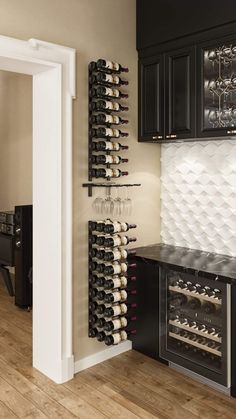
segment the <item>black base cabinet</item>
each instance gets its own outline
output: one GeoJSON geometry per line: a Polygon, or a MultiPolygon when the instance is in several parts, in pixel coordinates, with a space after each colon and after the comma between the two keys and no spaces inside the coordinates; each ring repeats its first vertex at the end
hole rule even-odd
{"type": "Polygon", "coordinates": [[[231,286],[231,396],[232,396],[236,398],[236,306],[235,301],[236,303],[236,285],[231,286]]]}
{"type": "Polygon", "coordinates": [[[150,260],[136,257],[135,261],[137,264],[137,299],[136,297],[137,307],[136,311],[137,315],[137,323],[136,327],[137,333],[132,339],[133,345],[133,349],[157,360],[159,360],[159,268],[158,263],[150,260]]]}

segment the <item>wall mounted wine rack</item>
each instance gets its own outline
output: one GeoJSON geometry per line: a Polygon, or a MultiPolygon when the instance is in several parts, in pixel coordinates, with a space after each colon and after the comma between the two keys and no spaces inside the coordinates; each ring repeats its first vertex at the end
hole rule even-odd
{"type": "MultiPolygon", "coordinates": [[[[112,180],[128,175],[128,172],[120,169],[120,165],[124,166],[128,161],[125,155],[117,155],[117,152],[127,152],[129,146],[119,142],[128,137],[129,133],[121,128],[127,125],[129,121],[125,118],[125,112],[129,109],[126,103],[128,95],[123,88],[130,83],[119,75],[125,72],[128,72],[128,68],[122,67],[120,64],[105,60],[100,59],[96,62],[92,61],[89,65],[88,72],[89,107],[88,112],[89,116],[88,121],[88,181],[91,182],[95,179],[103,178],[110,186],[112,180]]],[[[82,187],[88,187],[88,195],[92,197],[92,191],[93,187],[105,187],[104,183],[84,183],[82,187]]],[[[128,186],[142,186],[139,184],[117,184],[113,186],[119,187],[128,186]]]]}
{"type": "Polygon", "coordinates": [[[136,241],[136,239],[126,236],[127,231],[137,226],[121,222],[113,222],[109,219],[102,221],[89,221],[88,226],[89,252],[89,337],[105,342],[106,345],[112,345],[117,344],[127,339],[130,334],[135,334],[136,332],[133,326],[136,319],[135,312],[136,305],[135,300],[136,295],[135,284],[136,278],[134,274],[136,266],[130,259],[136,252],[125,248],[128,243],[136,241]]]}

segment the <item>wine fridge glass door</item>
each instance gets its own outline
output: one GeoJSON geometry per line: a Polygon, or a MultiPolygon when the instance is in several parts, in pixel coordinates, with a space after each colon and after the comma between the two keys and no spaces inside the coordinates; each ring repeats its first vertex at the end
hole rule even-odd
{"type": "Polygon", "coordinates": [[[160,356],[174,363],[182,366],[223,385],[228,386],[228,351],[229,347],[228,342],[229,333],[227,329],[227,324],[229,321],[227,311],[227,304],[230,304],[230,300],[227,295],[227,285],[222,283],[173,270],[165,269],[161,269],[160,293],[161,299],[160,304],[161,308],[160,343],[160,356]]]}

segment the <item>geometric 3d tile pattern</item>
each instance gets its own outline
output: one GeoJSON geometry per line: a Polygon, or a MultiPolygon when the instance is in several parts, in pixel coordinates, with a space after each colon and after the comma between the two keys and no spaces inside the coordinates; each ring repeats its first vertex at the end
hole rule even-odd
{"type": "Polygon", "coordinates": [[[163,243],[207,251],[236,256],[236,141],[230,140],[215,140],[217,141],[185,143],[167,144],[161,146],[161,239],[163,243]]]}

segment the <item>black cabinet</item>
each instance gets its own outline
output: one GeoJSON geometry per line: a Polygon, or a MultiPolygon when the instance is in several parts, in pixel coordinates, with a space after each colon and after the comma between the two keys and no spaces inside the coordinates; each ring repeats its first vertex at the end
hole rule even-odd
{"type": "Polygon", "coordinates": [[[218,137],[236,135],[236,34],[234,39],[225,38],[198,45],[198,84],[200,94],[198,98],[198,137],[218,137]]]}
{"type": "Polygon", "coordinates": [[[189,47],[148,58],[142,58],[139,62],[139,141],[156,142],[161,142],[162,140],[190,138],[196,135],[195,123],[196,119],[195,113],[196,111],[195,99],[196,101],[195,88],[195,47],[189,47]]]}
{"type": "Polygon", "coordinates": [[[195,125],[196,118],[195,115],[196,110],[195,79],[195,48],[191,47],[175,51],[165,54],[165,78],[166,82],[165,99],[165,138],[189,138],[194,137],[196,132],[195,125]]]}
{"type": "Polygon", "coordinates": [[[137,299],[136,297],[137,305],[137,327],[136,325],[137,334],[132,337],[133,345],[133,349],[153,358],[159,359],[159,267],[157,262],[150,260],[137,257],[135,261],[137,264],[137,299]]]}
{"type": "Polygon", "coordinates": [[[164,79],[163,56],[159,55],[154,57],[143,59],[139,61],[139,138],[142,140],[151,140],[162,139],[164,134],[164,109],[163,105],[164,95],[164,79]]]}
{"type": "Polygon", "coordinates": [[[225,0],[224,2],[209,0],[200,0],[196,1],[182,0],[137,0],[137,49],[139,50],[175,39],[184,37],[187,35],[201,32],[230,22],[235,21],[236,11],[236,4],[235,0],[225,0]]]}

